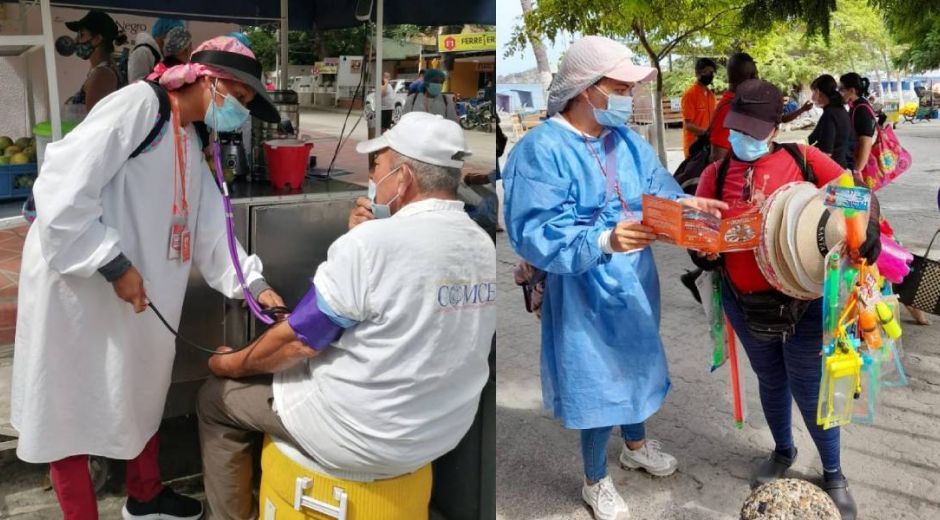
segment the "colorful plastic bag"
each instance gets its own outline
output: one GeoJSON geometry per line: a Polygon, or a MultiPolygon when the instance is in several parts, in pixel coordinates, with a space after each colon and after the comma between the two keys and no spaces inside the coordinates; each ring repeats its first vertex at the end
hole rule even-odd
{"type": "MultiPolygon", "coordinates": [[[[892,181],[910,168],[912,161],[911,154],[902,147],[890,124],[883,127],[878,126],[875,141],[872,147],[867,163],[863,168],[861,175],[869,189],[875,191],[892,181]]],[[[870,112],[876,121],[877,116],[870,105],[863,103],[853,108],[853,121],[854,119],[854,112],[860,105],[870,112]]]]}

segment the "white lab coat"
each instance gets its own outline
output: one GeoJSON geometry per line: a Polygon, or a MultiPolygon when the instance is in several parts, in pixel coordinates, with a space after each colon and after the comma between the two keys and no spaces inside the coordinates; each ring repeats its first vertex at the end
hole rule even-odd
{"type": "MultiPolygon", "coordinates": [[[[38,216],[25,241],[20,279],[12,390],[12,424],[20,433],[17,455],[27,462],[43,463],[82,453],[126,460],[136,457],[161,423],[175,352],[175,338],[161,325],[152,310],[136,315],[130,304],[120,300],[98,269],[123,252],[144,277],[148,296],[173,326],[178,325],[191,266],[196,265],[210,286],[231,298],[242,296],[227,248],[222,200],[201,153],[193,127],[188,127],[187,178],[193,258],[188,264],[167,258],[173,198],[175,149],[171,124],[153,149],[133,159],[127,159],[153,127],[158,111],[158,100],[148,84],[138,83],[117,91],[98,103],[82,124],[62,140],[47,147],[43,168],[34,188],[38,216]]],[[[261,278],[262,265],[257,257],[248,255],[238,246],[248,283],[261,278]]]]}

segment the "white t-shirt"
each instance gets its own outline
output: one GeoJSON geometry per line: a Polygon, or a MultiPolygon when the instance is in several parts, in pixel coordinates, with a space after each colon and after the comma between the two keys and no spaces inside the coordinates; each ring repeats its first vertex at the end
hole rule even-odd
{"type": "Polygon", "coordinates": [[[383,86],[381,90],[381,106],[382,110],[393,110],[395,102],[394,91],[392,87],[391,83],[383,86]]]}
{"type": "Polygon", "coordinates": [[[364,480],[394,477],[414,471],[454,448],[470,428],[489,369],[487,361],[496,321],[495,248],[490,238],[464,213],[462,202],[431,199],[409,204],[390,218],[363,223],[335,241],[313,279],[319,295],[338,316],[359,323],[345,330],[341,338],[315,358],[274,376],[273,390],[276,409],[291,435],[326,471],[340,477],[364,480]]]}

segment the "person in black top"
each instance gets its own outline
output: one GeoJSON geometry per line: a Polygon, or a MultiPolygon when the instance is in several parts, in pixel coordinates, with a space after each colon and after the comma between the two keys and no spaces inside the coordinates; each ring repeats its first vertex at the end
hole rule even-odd
{"type": "Polygon", "coordinates": [[[849,158],[849,166],[856,171],[862,171],[867,163],[876,136],[877,120],[873,109],[868,101],[870,81],[866,78],[861,77],[856,73],[852,72],[841,76],[839,82],[839,91],[850,107],[850,123],[855,135],[850,141],[852,146],[849,158]]]}
{"type": "Polygon", "coordinates": [[[810,144],[832,157],[834,161],[844,168],[850,169],[848,153],[849,141],[854,138],[850,125],[849,114],[845,108],[845,101],[837,89],[836,80],[830,75],[822,75],[815,79],[811,85],[813,102],[819,107],[823,109],[823,113],[813,131],[808,138],[810,144]]]}

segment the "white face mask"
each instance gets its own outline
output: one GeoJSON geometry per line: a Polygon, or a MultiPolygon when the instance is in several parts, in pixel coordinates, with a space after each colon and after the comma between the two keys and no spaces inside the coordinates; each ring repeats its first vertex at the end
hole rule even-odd
{"type": "Polygon", "coordinates": [[[387,174],[382,180],[377,183],[370,179],[369,181],[368,196],[371,203],[372,212],[376,219],[383,219],[391,216],[391,212],[390,205],[399,198],[399,193],[385,204],[379,204],[376,202],[377,190],[378,185],[391,177],[403,167],[399,166],[387,174]]]}

